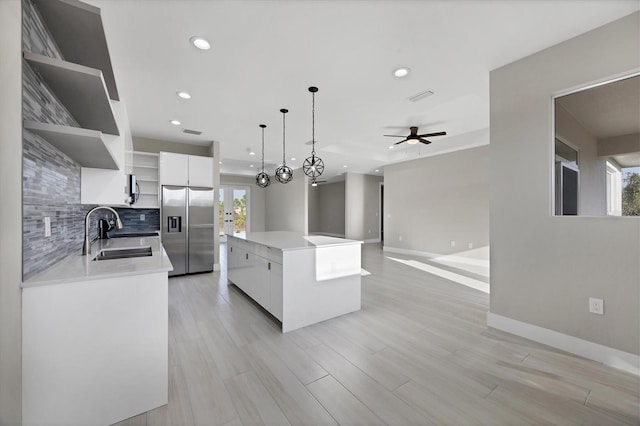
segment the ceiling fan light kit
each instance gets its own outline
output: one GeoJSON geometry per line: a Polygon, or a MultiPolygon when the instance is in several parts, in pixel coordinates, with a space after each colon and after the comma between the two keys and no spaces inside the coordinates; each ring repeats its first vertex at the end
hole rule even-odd
{"type": "Polygon", "coordinates": [[[311,156],[305,159],[303,165],[303,172],[308,176],[312,178],[312,186],[317,186],[316,179],[318,177],[324,172],[324,162],[320,157],[316,156],[315,149],[315,94],[318,90],[318,88],[313,86],[308,89],[312,96],[312,149],[311,156]]]}
{"type": "MultiPolygon", "coordinates": [[[[392,135],[383,135],[389,137],[400,137],[404,139],[394,144],[397,145],[406,142],[412,145],[416,144],[419,142],[427,145],[432,142],[423,138],[427,137],[444,136],[447,132],[438,132],[423,134],[418,134],[418,127],[413,125],[410,129],[410,133],[408,136],[392,135]]],[[[392,149],[393,145],[388,148],[392,149]]]]}
{"type": "Polygon", "coordinates": [[[293,170],[286,165],[285,144],[285,129],[286,131],[285,122],[285,117],[288,110],[286,109],[281,109],[280,111],[283,115],[283,160],[282,165],[275,169],[275,177],[278,182],[285,184],[289,182],[293,179],[293,170]]]}
{"type": "Polygon", "coordinates": [[[266,127],[265,123],[258,126],[262,128],[262,152],[261,167],[261,171],[256,176],[256,183],[259,187],[264,188],[268,187],[270,184],[270,178],[268,174],[264,172],[264,130],[266,127]]]}

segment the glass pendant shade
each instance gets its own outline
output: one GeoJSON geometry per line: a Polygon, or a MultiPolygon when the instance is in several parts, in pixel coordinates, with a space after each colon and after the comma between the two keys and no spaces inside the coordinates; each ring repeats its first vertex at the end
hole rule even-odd
{"type": "Polygon", "coordinates": [[[318,177],[323,173],[324,169],[324,163],[322,159],[316,155],[315,150],[315,94],[318,90],[318,88],[313,86],[308,89],[312,94],[312,151],[311,156],[305,159],[303,165],[303,172],[309,177],[313,178],[314,182],[316,177],[318,177]]]}
{"type": "Polygon", "coordinates": [[[266,125],[262,124],[260,126],[262,130],[262,163],[261,172],[256,175],[256,183],[258,187],[265,188],[270,185],[270,178],[268,174],[264,172],[264,130],[266,127],[266,125]]]}
{"type": "Polygon", "coordinates": [[[275,179],[279,182],[285,184],[289,182],[293,179],[293,171],[290,167],[286,165],[285,144],[285,116],[288,111],[287,109],[281,109],[280,111],[283,115],[283,160],[282,165],[276,168],[275,173],[275,179]]]}

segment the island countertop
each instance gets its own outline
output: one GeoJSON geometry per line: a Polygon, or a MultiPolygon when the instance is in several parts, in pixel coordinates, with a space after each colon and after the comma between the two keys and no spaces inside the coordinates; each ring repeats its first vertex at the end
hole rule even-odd
{"type": "Polygon", "coordinates": [[[33,277],[23,282],[21,287],[26,288],[39,286],[118,277],[163,272],[173,270],[173,266],[162,245],[159,236],[116,238],[104,240],[96,240],[92,245],[92,254],[88,256],[82,256],[80,252],[72,254],[33,277]],[[152,251],[151,256],[95,261],[93,260],[102,249],[113,249],[143,247],[150,246],[152,251]]]}
{"type": "Polygon", "coordinates": [[[285,231],[271,231],[267,232],[247,232],[246,236],[230,235],[228,236],[255,243],[284,251],[293,250],[307,249],[319,247],[327,247],[348,245],[355,244],[362,244],[362,241],[340,238],[318,235],[305,235],[304,233],[285,231]]]}

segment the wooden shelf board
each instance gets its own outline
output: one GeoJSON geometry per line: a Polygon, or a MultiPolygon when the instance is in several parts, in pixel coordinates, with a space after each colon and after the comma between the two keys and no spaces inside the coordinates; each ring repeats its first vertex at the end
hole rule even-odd
{"type": "Polygon", "coordinates": [[[24,59],[40,74],[47,84],[81,126],[86,129],[98,130],[104,133],[115,135],[120,135],[102,74],[100,70],[24,51],[24,59]]]}
{"type": "Polygon", "coordinates": [[[117,170],[119,169],[118,165],[112,153],[104,141],[102,133],[98,131],[72,127],[46,123],[42,123],[31,121],[24,121],[24,128],[37,134],[64,153],[83,167],[117,170]]]}
{"type": "Polygon", "coordinates": [[[63,56],[67,61],[100,70],[103,75],[110,99],[119,100],[117,88],[111,62],[104,30],[99,8],[76,0],[33,0],[49,31],[53,37],[63,56]]]}

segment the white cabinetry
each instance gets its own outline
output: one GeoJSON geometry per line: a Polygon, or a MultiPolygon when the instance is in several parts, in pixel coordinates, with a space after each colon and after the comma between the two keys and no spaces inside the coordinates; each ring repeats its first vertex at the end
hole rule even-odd
{"type": "MultiPolygon", "coordinates": [[[[283,315],[283,265],[271,259],[269,248],[240,241],[230,238],[227,244],[227,278],[280,321],[282,321],[283,315]]],[[[278,255],[274,256],[277,260],[278,255]]]]}
{"type": "Polygon", "coordinates": [[[160,185],[172,185],[202,187],[213,187],[213,157],[208,157],[198,156],[166,152],[161,152],[159,162],[160,174],[160,185]]]}
{"type": "Polygon", "coordinates": [[[213,187],[213,159],[210,157],[206,157],[189,155],[188,160],[189,164],[188,171],[189,186],[202,187],[213,187]]]}
{"type": "Polygon", "coordinates": [[[136,178],[139,188],[139,196],[138,201],[132,206],[135,208],[159,208],[159,185],[158,166],[159,156],[157,153],[137,152],[133,152],[133,172],[136,176],[136,178]]]}
{"type": "Polygon", "coordinates": [[[188,181],[189,177],[188,173],[189,167],[188,156],[189,155],[165,152],[160,152],[159,157],[159,173],[160,185],[169,185],[188,186],[188,181]]]}

